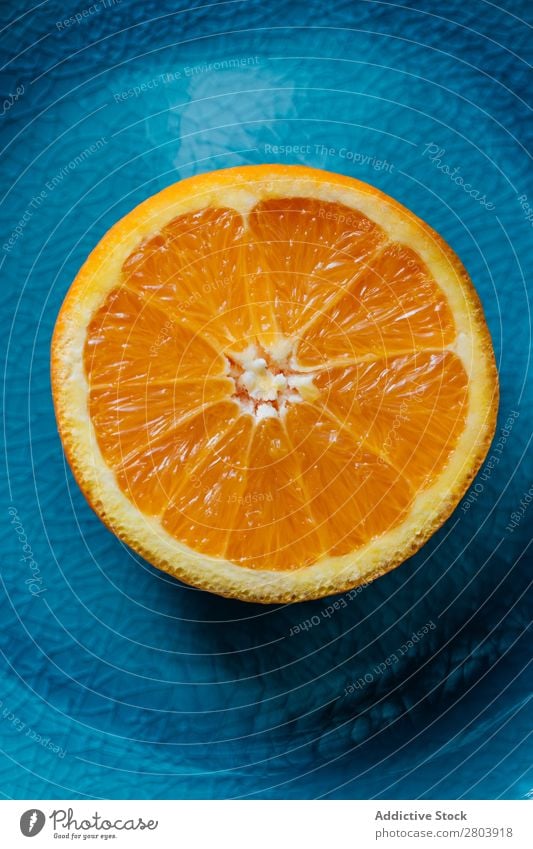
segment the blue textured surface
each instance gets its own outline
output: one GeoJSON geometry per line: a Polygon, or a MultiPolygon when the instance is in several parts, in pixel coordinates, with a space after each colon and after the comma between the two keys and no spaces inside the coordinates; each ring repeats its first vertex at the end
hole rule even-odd
{"type": "Polygon", "coordinates": [[[531,228],[523,195],[533,207],[533,186],[528,181],[525,126],[528,33],[526,0],[505,3],[505,10],[484,1],[419,3],[420,9],[385,2],[223,2],[178,12],[175,3],[106,1],[78,21],[66,19],[84,9],[82,2],[44,2],[30,13],[30,3],[3,4],[0,38],[4,97],[2,173],[8,178],[2,203],[2,344],[7,360],[4,382],[7,494],[2,523],[2,593],[0,721],[0,788],[14,798],[114,797],[118,798],[255,797],[524,798],[533,786],[526,736],[531,724],[527,672],[528,554],[533,509],[524,498],[532,482],[524,456],[532,418],[528,378],[530,326],[524,275],[530,269],[531,228]],[[73,275],[107,228],[141,200],[179,178],[213,168],[274,160],[302,162],[366,179],[403,202],[440,231],[463,259],[482,298],[500,366],[502,398],[496,443],[502,448],[447,524],[418,555],[328,616],[327,601],[277,608],[234,603],[184,587],[142,562],[109,533],[87,506],[63,460],[50,398],[49,345],[55,318],[73,275]],[[425,151],[430,143],[445,151],[436,157],[466,178],[477,198],[453,181],[425,151]],[[430,632],[399,654],[410,634],[425,627],[430,632]],[[267,145],[304,145],[300,153],[273,152],[267,145]],[[309,619],[314,625],[291,637],[291,629],[309,619]]]}

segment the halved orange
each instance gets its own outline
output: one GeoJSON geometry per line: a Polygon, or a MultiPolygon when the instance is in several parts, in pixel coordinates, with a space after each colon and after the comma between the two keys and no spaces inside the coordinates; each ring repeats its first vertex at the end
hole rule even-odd
{"type": "Polygon", "coordinates": [[[491,342],[478,298],[460,261],[440,237],[408,210],[370,185],[339,175],[303,167],[268,165],[215,171],[177,183],[138,206],[104,236],[75,279],[58,318],[52,346],[52,383],[59,427],[68,460],[91,506],[117,535],[156,566],[189,583],[228,596],[262,602],[304,600],[338,592],[379,576],[411,556],[449,516],[485,457],[494,430],[499,387],[491,342]]]}

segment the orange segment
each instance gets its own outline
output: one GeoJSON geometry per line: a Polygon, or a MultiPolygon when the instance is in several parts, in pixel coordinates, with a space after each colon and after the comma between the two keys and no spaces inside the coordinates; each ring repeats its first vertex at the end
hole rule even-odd
{"type": "Polygon", "coordinates": [[[138,380],[151,383],[157,380],[173,380],[178,376],[203,379],[207,375],[222,375],[226,369],[224,360],[208,339],[189,326],[182,318],[174,318],[157,305],[130,291],[124,285],[113,289],[88,326],[84,355],[84,365],[90,384],[113,385],[116,380],[126,381],[138,380]]]}
{"type": "Polygon", "coordinates": [[[248,600],[269,602],[316,598],[371,579],[404,561],[444,522],[482,462],[494,430],[498,389],[490,338],[473,288],[457,257],[427,225],[374,188],[340,176],[298,167],[266,166],[216,172],[176,184],[127,216],[105,237],[81,271],[64,304],[54,333],[52,378],[58,421],[68,458],[91,504],[120,536],[159,567],[195,585],[248,600]]]}
{"type": "Polygon", "coordinates": [[[105,387],[94,388],[89,395],[89,410],[103,451],[111,465],[117,465],[132,449],[148,450],[154,441],[176,429],[179,424],[209,406],[228,397],[228,381],[224,378],[207,379],[204,384],[178,381],[160,384],[120,383],[113,391],[105,387]]]}
{"type": "Polygon", "coordinates": [[[425,265],[412,249],[395,243],[389,245],[376,256],[369,259],[369,263],[344,295],[308,330],[298,350],[298,356],[302,364],[313,365],[332,359],[373,355],[380,356],[426,348],[442,348],[452,343],[456,334],[453,315],[445,296],[425,265]]]}
{"type": "Polygon", "coordinates": [[[307,492],[311,494],[310,506],[317,521],[327,534],[327,552],[335,555],[347,553],[361,546],[374,536],[393,528],[405,513],[413,495],[409,482],[375,454],[368,450],[363,440],[357,435],[311,406],[303,404],[294,406],[288,413],[287,426],[297,441],[297,450],[308,460],[302,471],[302,476],[307,492]]]}
{"type": "Polygon", "coordinates": [[[155,236],[143,243],[129,256],[124,265],[124,276],[127,284],[149,302],[153,299],[170,318],[187,319],[196,330],[228,342],[248,333],[249,322],[246,289],[242,284],[246,256],[243,248],[245,233],[242,217],[235,210],[207,208],[195,213],[179,216],[172,220],[155,236]]]}
{"type": "Polygon", "coordinates": [[[360,437],[371,451],[398,470],[416,488],[429,484],[432,475],[438,474],[455,446],[464,427],[468,406],[468,378],[459,357],[449,352],[439,353],[418,352],[402,357],[394,357],[351,366],[333,368],[319,375],[315,383],[322,391],[323,402],[341,424],[360,437]]]}
{"type": "Polygon", "coordinates": [[[185,474],[216,445],[223,440],[236,419],[235,405],[225,402],[202,407],[176,421],[173,427],[152,438],[141,423],[137,430],[129,432],[129,439],[120,439],[120,457],[116,440],[100,438],[100,446],[110,467],[114,468],[121,488],[143,513],[152,516],[161,516],[167,511],[169,503],[186,480],[185,474]]]}
{"type": "Polygon", "coordinates": [[[316,315],[326,310],[361,273],[370,257],[385,241],[383,230],[359,212],[344,205],[305,198],[281,198],[258,203],[250,214],[249,227],[254,244],[257,269],[256,292],[262,291],[264,300],[271,304],[277,320],[277,329],[287,335],[294,334],[316,315]]]}
{"type": "Polygon", "coordinates": [[[239,416],[232,420],[230,427],[215,438],[206,439],[197,463],[184,465],[180,470],[179,489],[168,502],[163,517],[163,527],[175,537],[195,550],[217,557],[223,556],[227,545],[227,540],[235,525],[240,503],[239,499],[246,486],[248,471],[247,464],[253,427],[251,417],[239,416]]]}
{"type": "Polygon", "coordinates": [[[279,418],[270,418],[259,422],[256,427],[247,467],[246,485],[239,498],[239,507],[226,552],[227,558],[253,568],[290,569],[314,562],[321,551],[320,543],[315,522],[309,508],[308,497],[299,479],[298,461],[282,422],[279,418]]]}

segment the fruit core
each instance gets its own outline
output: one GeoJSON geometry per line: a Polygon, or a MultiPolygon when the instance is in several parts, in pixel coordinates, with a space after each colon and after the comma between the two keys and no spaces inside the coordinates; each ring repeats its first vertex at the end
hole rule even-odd
{"type": "Polygon", "coordinates": [[[283,417],[289,405],[306,401],[315,401],[320,392],[314,384],[315,375],[298,369],[289,355],[294,347],[290,340],[284,339],[270,348],[264,347],[258,343],[251,344],[242,352],[230,352],[226,354],[228,376],[233,380],[234,386],[233,396],[238,402],[243,412],[250,414],[258,420],[269,418],[283,417]]]}

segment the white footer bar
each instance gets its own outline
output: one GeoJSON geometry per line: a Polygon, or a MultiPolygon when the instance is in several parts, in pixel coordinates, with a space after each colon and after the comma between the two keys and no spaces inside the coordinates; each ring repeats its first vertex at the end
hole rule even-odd
{"type": "Polygon", "coordinates": [[[274,801],[38,801],[9,801],[0,801],[0,830],[2,847],[17,847],[82,846],[143,847],[202,849],[313,849],[428,849],[469,849],[499,847],[503,849],[533,849],[533,809],[528,801],[274,801]]]}

